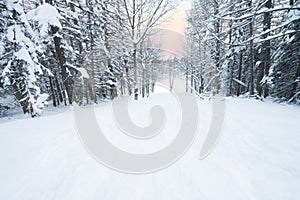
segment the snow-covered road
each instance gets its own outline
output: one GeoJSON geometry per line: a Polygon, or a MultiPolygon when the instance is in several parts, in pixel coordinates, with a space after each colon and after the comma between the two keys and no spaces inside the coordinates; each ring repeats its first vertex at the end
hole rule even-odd
{"type": "MultiPolygon", "coordinates": [[[[165,169],[152,174],[138,175],[123,174],[112,170],[100,164],[91,157],[82,146],[77,134],[71,110],[65,112],[33,119],[22,119],[0,123],[0,199],[7,200],[44,200],[48,199],[71,200],[155,200],[198,200],[202,199],[217,200],[221,199],[232,200],[254,199],[269,200],[299,200],[300,193],[300,107],[270,103],[265,103],[253,100],[226,98],[226,118],[221,139],[213,152],[204,160],[198,159],[202,144],[209,127],[210,121],[211,109],[209,101],[198,101],[200,115],[198,135],[194,143],[185,156],[173,165],[165,169]]],[[[168,122],[162,135],[147,141],[137,141],[128,138],[118,131],[111,118],[111,103],[103,103],[95,108],[97,117],[100,125],[107,134],[108,139],[117,146],[130,152],[140,153],[151,152],[168,144],[176,132],[179,119],[176,109],[166,110],[168,122]]],[[[142,117],[148,112],[146,102],[142,100],[133,105],[135,113],[130,117],[139,124],[147,124],[148,117],[142,117]]],[[[154,101],[170,106],[172,101],[165,97],[153,97],[154,101]]]]}

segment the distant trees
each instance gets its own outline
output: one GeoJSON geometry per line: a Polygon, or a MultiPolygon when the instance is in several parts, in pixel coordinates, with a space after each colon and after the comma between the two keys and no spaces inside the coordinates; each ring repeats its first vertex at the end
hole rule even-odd
{"type": "MultiPolygon", "coordinates": [[[[138,60],[138,54],[139,49],[143,48],[143,45],[153,29],[154,26],[158,24],[163,16],[172,9],[174,8],[174,3],[170,0],[121,0],[121,4],[124,9],[125,23],[125,27],[126,31],[130,38],[132,43],[132,55],[134,75],[134,92],[135,99],[138,99],[139,90],[138,65],[139,65],[138,60]]],[[[141,49],[140,53],[141,57],[143,52],[141,49]]]]}
{"type": "Polygon", "coordinates": [[[269,96],[292,102],[300,99],[299,92],[299,56],[300,50],[295,47],[299,45],[299,24],[300,20],[299,5],[299,1],[295,0],[288,1],[266,0],[249,0],[245,1],[237,0],[223,1],[211,0],[199,1],[197,0],[193,2],[193,7],[189,14],[188,18],[189,26],[187,30],[188,44],[193,50],[192,54],[195,54],[199,56],[191,56],[188,52],[185,58],[186,62],[190,65],[187,69],[188,78],[194,79],[197,82],[204,77],[203,83],[196,84],[213,91],[212,85],[216,85],[216,76],[220,76],[221,84],[227,95],[240,95],[245,94],[261,98],[269,96]],[[198,75],[198,79],[193,78],[195,69],[203,72],[198,75]],[[206,76],[208,71],[215,76],[206,76]],[[194,44],[198,44],[197,49],[194,44]]]}

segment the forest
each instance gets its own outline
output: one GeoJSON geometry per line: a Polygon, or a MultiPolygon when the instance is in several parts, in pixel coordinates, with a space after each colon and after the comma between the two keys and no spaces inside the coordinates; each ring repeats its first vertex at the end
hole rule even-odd
{"type": "Polygon", "coordinates": [[[300,117],[300,0],[0,0],[0,199],[7,200],[299,200],[300,194],[300,117]]]}
{"type": "Polygon", "coordinates": [[[300,79],[300,53],[298,48],[300,43],[300,35],[299,31],[300,19],[299,1],[295,0],[286,1],[268,0],[248,0],[212,1],[194,1],[193,7],[189,14],[188,20],[189,24],[187,31],[188,50],[185,57],[186,69],[191,80],[191,86],[200,93],[213,89],[221,90],[228,96],[237,96],[244,95],[261,99],[268,97],[272,97],[279,101],[297,102],[299,98],[300,87],[299,83],[300,79]]]}
{"type": "Polygon", "coordinates": [[[59,107],[72,105],[74,101],[82,105],[92,104],[114,99],[119,96],[133,95],[135,99],[147,97],[154,92],[155,84],[162,78],[185,77],[187,85],[186,90],[200,96],[209,93],[231,96],[240,96],[259,99],[271,98],[280,102],[299,103],[300,95],[300,28],[300,2],[295,0],[195,0],[191,2],[191,9],[187,13],[187,24],[182,55],[166,57],[163,47],[153,41],[154,36],[159,30],[158,26],[165,20],[164,16],[173,10],[180,2],[169,0],[2,0],[0,6],[0,114],[4,115],[12,109],[18,109],[33,117],[41,115],[44,107],[59,107]]]}

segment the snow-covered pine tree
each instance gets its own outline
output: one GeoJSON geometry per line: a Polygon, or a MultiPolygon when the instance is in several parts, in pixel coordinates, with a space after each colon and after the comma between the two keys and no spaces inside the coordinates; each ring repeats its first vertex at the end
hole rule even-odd
{"type": "Polygon", "coordinates": [[[1,4],[1,39],[3,54],[1,58],[0,69],[1,67],[1,80],[3,86],[11,88],[16,98],[19,102],[24,113],[29,113],[33,117],[40,114],[44,106],[47,102],[48,95],[42,92],[39,86],[39,77],[43,72],[42,67],[39,63],[37,54],[38,50],[36,43],[34,42],[35,38],[34,33],[26,17],[20,0],[16,0],[12,1],[8,0],[4,0],[1,4]]]}
{"type": "MultiPolygon", "coordinates": [[[[273,83],[271,91],[271,96],[292,102],[300,98],[300,52],[299,48],[300,42],[300,10],[289,10],[286,15],[286,20],[290,23],[281,30],[281,33],[286,34],[281,40],[278,44],[277,50],[274,52],[273,57],[274,61],[272,65],[270,77],[273,83]]],[[[291,0],[289,3],[290,6],[300,6],[300,1],[295,0],[291,0]]]]}
{"type": "Polygon", "coordinates": [[[42,65],[47,67],[48,70],[41,79],[44,84],[48,94],[49,94],[52,101],[54,107],[59,106],[61,103],[66,104],[66,100],[65,95],[62,84],[62,79],[60,75],[60,71],[59,65],[57,59],[55,46],[54,41],[53,30],[61,29],[61,25],[60,20],[62,17],[58,12],[55,7],[47,3],[42,3],[37,5],[34,9],[28,11],[26,15],[27,18],[32,27],[37,39],[36,42],[39,46],[39,55],[38,59],[42,65]]]}

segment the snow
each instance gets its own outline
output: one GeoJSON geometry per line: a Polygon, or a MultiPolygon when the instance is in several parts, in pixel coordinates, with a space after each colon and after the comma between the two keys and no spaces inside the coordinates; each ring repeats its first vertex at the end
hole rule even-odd
{"type": "MultiPolygon", "coordinates": [[[[0,199],[25,200],[54,199],[91,200],[96,199],[121,200],[134,199],[153,200],[183,199],[192,200],[206,199],[213,200],[217,199],[240,200],[246,199],[267,200],[298,200],[300,195],[300,145],[299,125],[300,107],[245,99],[227,98],[226,103],[226,118],[222,136],[214,151],[204,160],[198,159],[202,144],[210,125],[211,102],[207,100],[198,101],[200,115],[198,135],[194,143],[187,153],[176,163],[168,168],[155,173],[142,175],[133,175],[120,173],[105,167],[94,160],[85,150],[81,144],[75,126],[71,110],[34,119],[22,119],[0,123],[0,156],[1,160],[0,171],[0,199]]],[[[151,96],[149,100],[143,99],[129,104],[132,120],[139,124],[148,124],[149,120],[145,115],[153,105],[158,103],[164,107],[168,121],[163,132],[158,136],[148,141],[137,141],[122,134],[115,125],[112,118],[107,116],[112,116],[111,103],[103,103],[95,107],[96,116],[108,139],[114,144],[130,152],[140,153],[151,152],[164,147],[175,135],[180,123],[179,113],[176,101],[172,95],[159,93],[151,96]]]]}
{"type": "Polygon", "coordinates": [[[5,67],[2,72],[1,76],[4,77],[5,77],[4,80],[4,86],[9,85],[10,85],[10,81],[8,77],[5,75],[10,73],[10,69],[12,61],[10,61],[12,60],[8,61],[7,65],[5,67]]]}
{"type": "Polygon", "coordinates": [[[23,11],[23,9],[20,4],[20,1],[16,0],[15,1],[7,0],[5,2],[8,10],[15,10],[19,13],[22,13],[23,11]]]}
{"type": "Polygon", "coordinates": [[[33,84],[36,80],[36,74],[42,74],[42,71],[39,65],[36,64],[32,59],[27,49],[23,48],[20,49],[20,50],[14,53],[14,54],[18,60],[23,60],[28,63],[27,70],[28,68],[28,76],[30,81],[29,83],[29,87],[33,88],[33,84]]]}
{"type": "Polygon", "coordinates": [[[90,77],[86,69],[81,67],[77,67],[68,63],[67,62],[67,66],[72,68],[78,71],[79,73],[80,71],[81,77],[86,78],[90,78],[90,77]]]}
{"type": "Polygon", "coordinates": [[[47,3],[45,3],[27,13],[27,15],[26,15],[29,20],[33,20],[39,23],[40,27],[40,31],[42,36],[44,36],[48,34],[49,28],[51,26],[57,27],[60,29],[61,29],[61,25],[59,20],[62,18],[60,14],[58,12],[56,8],[51,5],[47,3]]]}
{"type": "Polygon", "coordinates": [[[20,50],[14,53],[14,54],[17,58],[19,60],[23,60],[31,65],[33,65],[33,62],[30,55],[29,56],[29,52],[24,48],[21,48],[20,50]]]}
{"type": "Polygon", "coordinates": [[[105,82],[108,84],[114,86],[116,85],[116,82],[112,81],[113,80],[109,80],[105,82]]]}
{"type": "Polygon", "coordinates": [[[245,87],[248,87],[246,86],[248,85],[243,82],[235,78],[233,78],[234,81],[241,85],[245,87]]]}
{"type": "Polygon", "coordinates": [[[40,94],[40,90],[36,87],[35,89],[37,90],[38,96],[36,99],[32,96],[30,97],[30,101],[32,104],[33,109],[34,111],[37,115],[41,115],[43,111],[44,106],[48,104],[47,100],[49,96],[48,94],[40,94]]]}
{"type": "Polygon", "coordinates": [[[13,25],[9,27],[8,28],[8,32],[7,36],[8,40],[12,42],[16,42],[20,44],[26,44],[28,47],[28,49],[33,50],[32,41],[27,37],[24,34],[21,27],[18,25],[13,25]]]}
{"type": "Polygon", "coordinates": [[[83,78],[90,78],[88,73],[86,69],[84,68],[76,68],[81,74],[83,78]]]}

